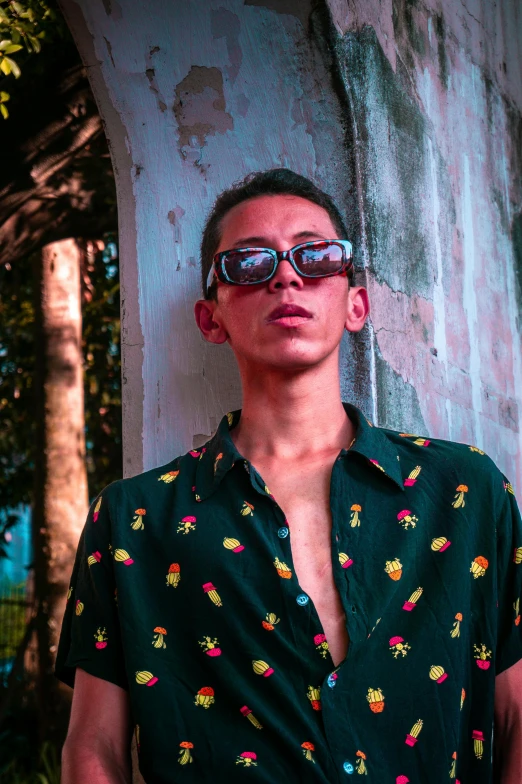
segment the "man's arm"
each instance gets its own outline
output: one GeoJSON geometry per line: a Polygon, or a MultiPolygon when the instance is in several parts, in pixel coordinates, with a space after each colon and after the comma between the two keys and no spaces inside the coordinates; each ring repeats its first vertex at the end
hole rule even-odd
{"type": "Polygon", "coordinates": [[[77,667],[69,728],[62,754],[62,771],[61,784],[131,784],[131,769],[130,745],[132,734],[128,692],[116,685],[89,674],[77,667]]]}
{"type": "Polygon", "coordinates": [[[495,720],[494,743],[494,781],[498,784],[520,784],[522,780],[522,659],[495,677],[495,720]]]}

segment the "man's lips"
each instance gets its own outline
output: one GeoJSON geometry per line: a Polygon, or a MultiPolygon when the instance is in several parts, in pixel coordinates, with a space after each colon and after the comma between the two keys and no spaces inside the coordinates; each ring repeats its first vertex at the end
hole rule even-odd
{"type": "Polygon", "coordinates": [[[304,308],[294,304],[285,304],[279,306],[272,310],[267,318],[268,322],[284,317],[297,316],[311,318],[312,314],[304,308]]]}

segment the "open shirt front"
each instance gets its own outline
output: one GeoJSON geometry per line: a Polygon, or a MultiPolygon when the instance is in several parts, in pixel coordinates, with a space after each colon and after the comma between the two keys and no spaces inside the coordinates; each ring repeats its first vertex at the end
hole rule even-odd
{"type": "Polygon", "coordinates": [[[72,686],[76,667],[128,690],[138,742],[140,769],[147,784],[182,782],[334,783],[363,775],[380,784],[435,784],[454,779],[464,784],[490,784],[492,773],[492,740],[495,675],[522,659],[519,604],[522,593],[522,524],[511,485],[487,455],[475,447],[373,427],[356,407],[342,403],[357,430],[354,444],[339,453],[331,473],[332,559],[334,577],[344,609],[350,643],[346,659],[335,668],[313,600],[301,588],[292,564],[292,526],[254,466],[238,452],[228,432],[239,423],[241,409],[228,413],[206,445],[176,458],[169,464],[107,486],[92,504],[78,547],[57,658],[56,675],[72,686]]]}

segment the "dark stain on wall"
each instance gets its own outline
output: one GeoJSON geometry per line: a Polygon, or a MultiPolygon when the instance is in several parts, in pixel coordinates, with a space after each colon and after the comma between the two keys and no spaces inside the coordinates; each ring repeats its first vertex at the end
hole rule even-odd
{"type": "Polygon", "coordinates": [[[211,10],[210,14],[211,26],[211,32],[214,39],[225,37],[229,61],[229,65],[226,69],[226,73],[229,80],[233,85],[239,72],[243,57],[241,48],[239,44],[240,22],[238,15],[225,8],[221,7],[216,10],[211,10]]]}
{"type": "Polygon", "coordinates": [[[423,418],[416,390],[412,384],[405,382],[401,376],[395,372],[383,358],[376,345],[377,404],[378,423],[388,428],[420,435],[428,435],[428,429],[423,418]]]}
{"type": "Polygon", "coordinates": [[[446,27],[444,17],[442,13],[434,15],[435,23],[434,27],[437,40],[437,51],[439,70],[439,78],[446,89],[448,88],[449,70],[446,49],[446,27]]]}
{"type": "Polygon", "coordinates": [[[261,6],[281,14],[288,14],[297,17],[305,29],[307,28],[309,15],[311,10],[311,0],[244,0],[245,6],[261,6]]]}
{"type": "Polygon", "coordinates": [[[183,147],[190,145],[192,138],[195,138],[200,147],[204,146],[209,135],[226,132],[233,129],[233,117],[227,112],[223,88],[223,77],[221,71],[216,67],[192,66],[189,72],[181,82],[176,86],[175,99],[173,109],[178,125],[179,134],[178,147],[183,154],[183,147]]]}
{"type": "Polygon", "coordinates": [[[425,197],[427,124],[417,104],[408,92],[408,78],[403,69],[394,72],[379,43],[374,28],[365,27],[359,32],[347,32],[337,45],[338,56],[343,80],[351,97],[351,113],[357,128],[357,143],[360,160],[362,197],[365,217],[370,268],[380,280],[384,280],[396,290],[392,280],[400,280],[403,293],[430,296],[433,282],[430,258],[433,249],[428,244],[421,206],[425,197]]]}

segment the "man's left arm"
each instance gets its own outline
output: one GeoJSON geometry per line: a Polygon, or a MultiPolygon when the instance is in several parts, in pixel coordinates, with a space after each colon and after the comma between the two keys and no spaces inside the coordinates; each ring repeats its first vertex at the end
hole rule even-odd
{"type": "Polygon", "coordinates": [[[497,524],[497,576],[498,628],[496,658],[494,735],[493,751],[494,755],[494,784],[522,784],[522,628],[519,606],[522,601],[522,520],[512,487],[506,477],[502,475],[504,492],[497,524]]]}
{"type": "Polygon", "coordinates": [[[495,721],[494,744],[494,780],[496,784],[521,784],[522,780],[522,659],[495,677],[495,721]]]}

